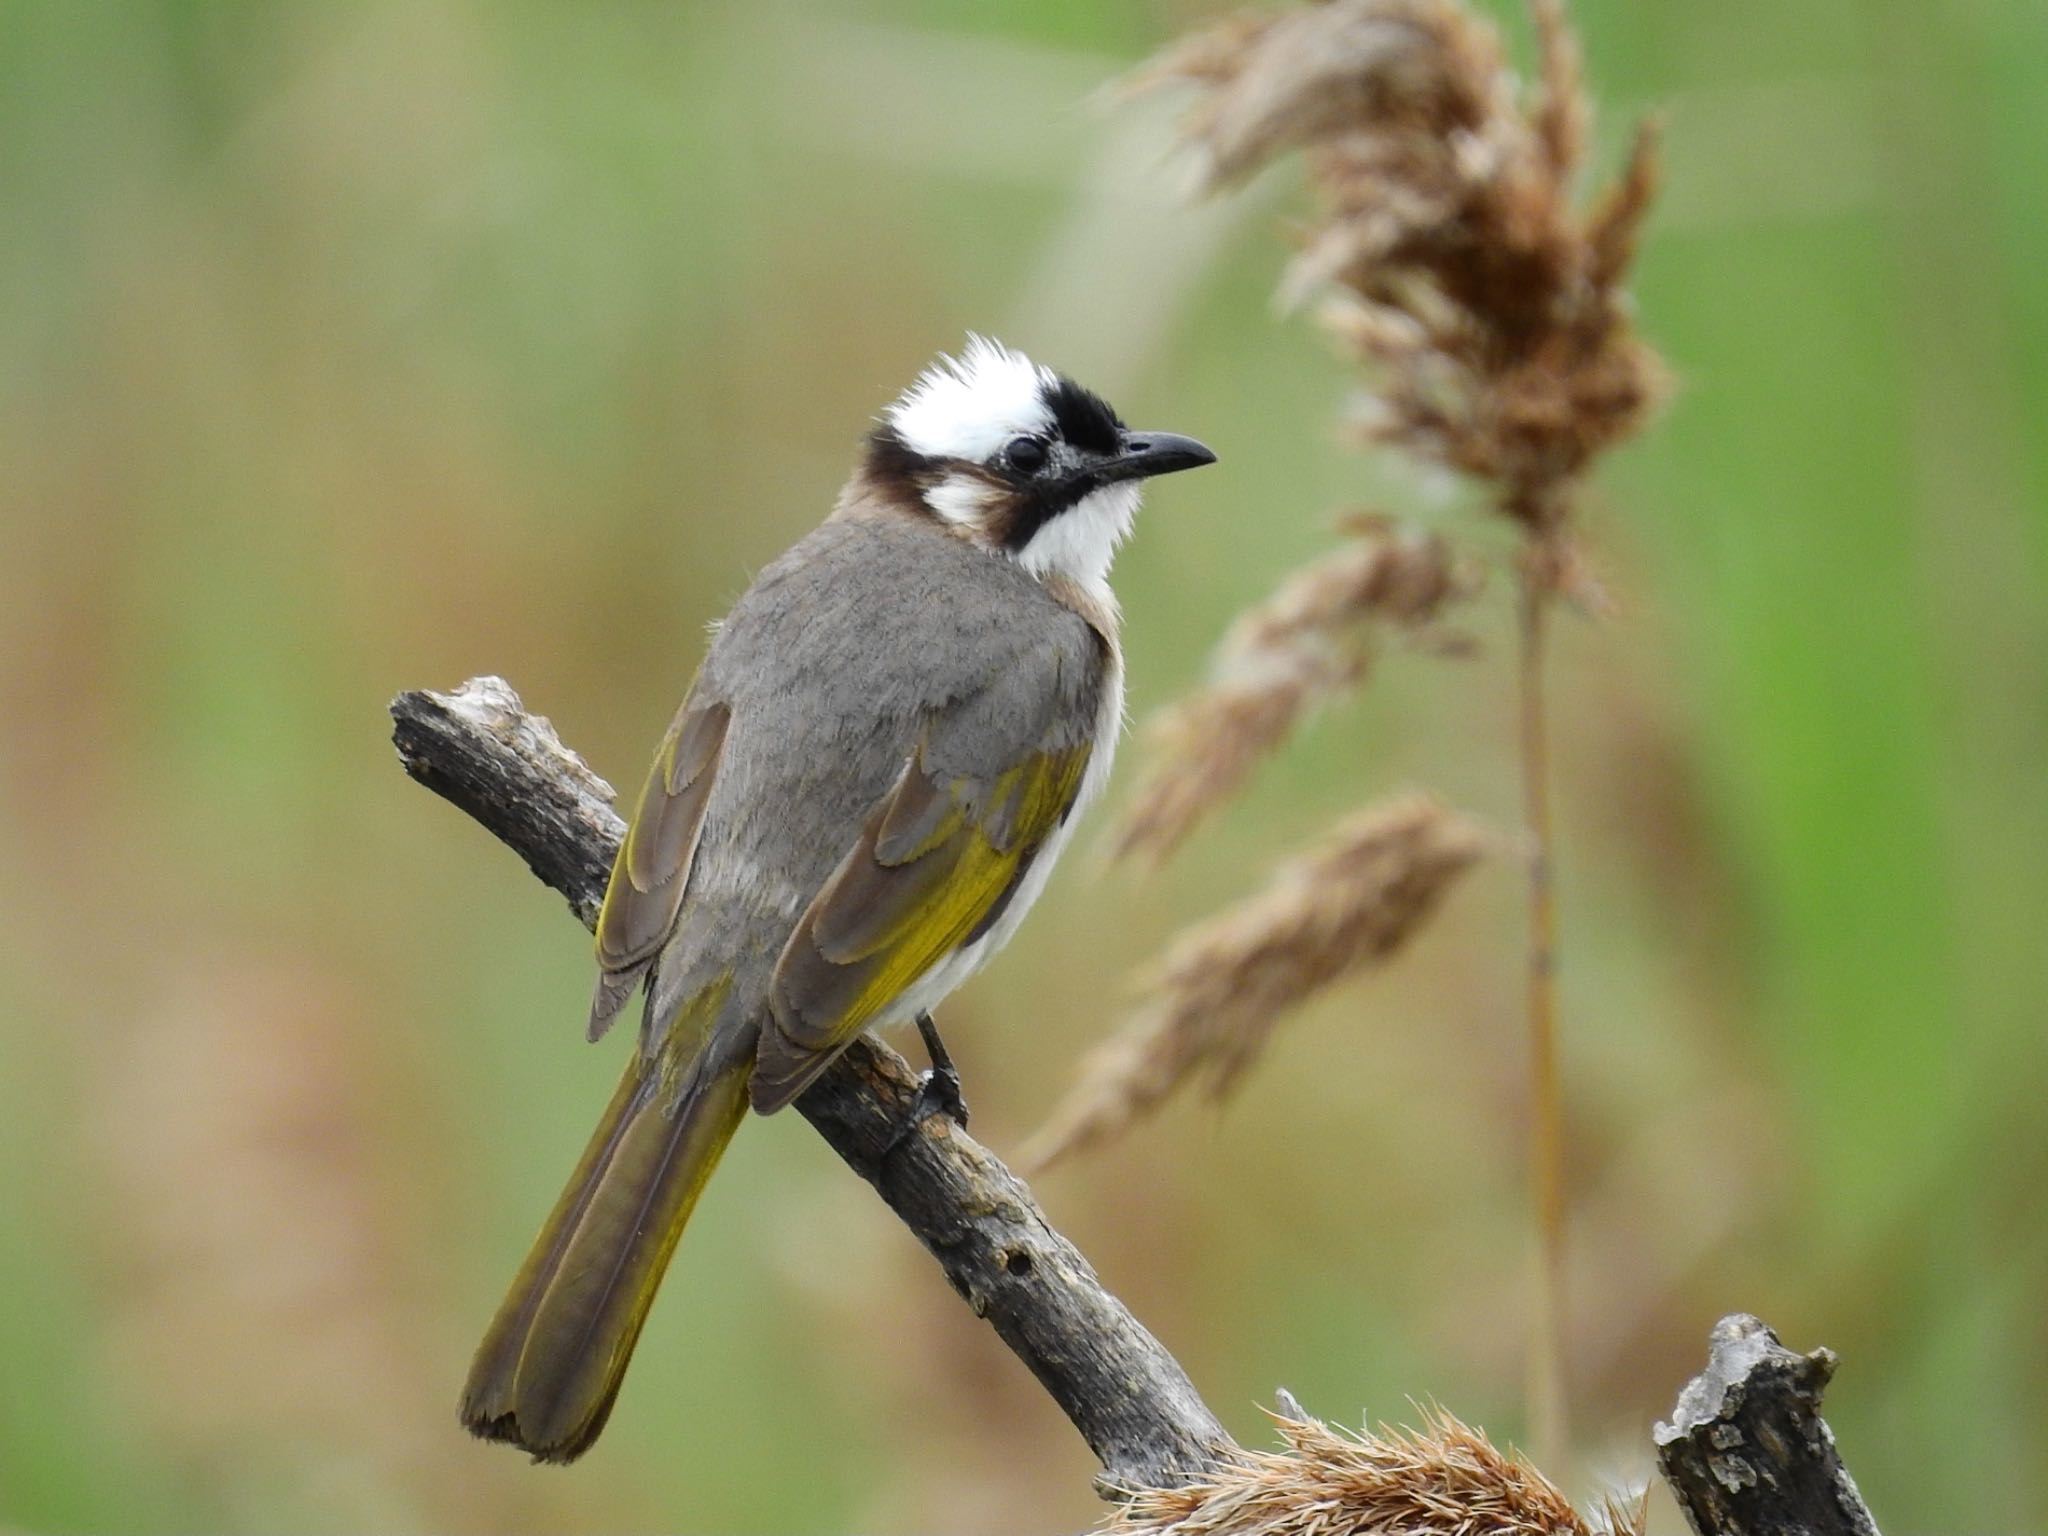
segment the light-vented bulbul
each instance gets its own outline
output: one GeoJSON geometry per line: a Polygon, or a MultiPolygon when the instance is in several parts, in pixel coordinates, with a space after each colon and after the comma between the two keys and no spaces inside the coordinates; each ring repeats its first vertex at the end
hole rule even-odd
{"type": "Polygon", "coordinates": [[[1109,770],[1123,711],[1118,609],[1106,578],[1150,477],[1214,462],[1202,443],[1168,433],[1130,431],[1098,395],[1000,345],[975,336],[956,359],[942,359],[884,412],[827,520],[759,574],[722,623],[656,756],[613,870],[597,930],[599,973],[588,1029],[595,1040],[643,989],[639,1049],[477,1353],[460,1409],[469,1429],[551,1461],[570,1461],[590,1447],[608,1416],[661,1277],[699,1192],[749,1109],[770,1113],[794,1100],[862,1030],[918,1019],[985,963],[1016,931],[1109,770]]]}

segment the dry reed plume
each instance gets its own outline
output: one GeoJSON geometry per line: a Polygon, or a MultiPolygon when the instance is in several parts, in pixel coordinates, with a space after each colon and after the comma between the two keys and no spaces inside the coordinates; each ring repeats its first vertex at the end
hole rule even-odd
{"type": "Polygon", "coordinates": [[[1234,185],[1286,150],[1304,150],[1320,210],[1281,286],[1290,303],[1320,295],[1322,323],[1368,370],[1370,395],[1360,421],[1368,436],[1487,483],[1500,510],[1546,540],[1563,532],[1573,483],[1598,454],[1638,430],[1659,394],[1662,375],[1654,355],[1635,335],[1624,281],[1655,186],[1655,132],[1639,129],[1623,176],[1583,211],[1571,194],[1585,157],[1589,110],[1560,0],[1532,0],[1542,56],[1539,87],[1524,99],[1496,31],[1453,0],[1333,0],[1299,9],[1233,18],[1168,50],[1137,83],[1191,82],[1200,92],[1182,130],[1206,191],[1234,185]]]}
{"type": "Polygon", "coordinates": [[[1356,814],[1332,829],[1315,850],[1282,866],[1263,891],[1183,933],[1164,957],[1135,1016],[1084,1064],[1079,1083],[1019,1155],[1026,1167],[1041,1167],[1113,1137],[1191,1077],[1206,1075],[1211,1096],[1227,1094],[1258,1055],[1285,1013],[1335,980],[1394,952],[1426,921],[1455,877],[1477,859],[1486,841],[1475,825],[1419,794],[1356,814]]]}
{"type": "Polygon", "coordinates": [[[1156,762],[1116,835],[1115,855],[1162,859],[1173,851],[1203,817],[1237,792],[1258,762],[1282,744],[1311,710],[1364,677],[1376,623],[1415,633],[1434,625],[1447,605],[1470,593],[1472,576],[1457,565],[1445,540],[1372,515],[1344,519],[1347,543],[1290,576],[1270,597],[1239,616],[1217,649],[1210,683],[1163,712],[1147,727],[1156,762]]]}
{"type": "MultiPolygon", "coordinates": [[[[1562,0],[1529,0],[1539,54],[1535,84],[1523,88],[1497,30],[1456,0],[1324,0],[1280,11],[1240,14],[1182,40],[1137,74],[1134,89],[1180,84],[1194,93],[1180,133],[1205,193],[1233,187],[1285,153],[1301,152],[1318,209],[1279,288],[1286,308],[1313,302],[1321,326],[1360,367],[1364,393],[1350,417],[1359,440],[1465,476],[1518,532],[1518,755],[1529,853],[1527,1008],[1532,1104],[1529,1164],[1539,1248],[1529,1395],[1537,1445],[1547,1460],[1562,1455],[1567,1438],[1562,1363],[1565,1197],[1546,711],[1542,685],[1547,613],[1560,591],[1596,599],[1572,526],[1580,483],[1598,457],[1642,428],[1664,388],[1660,362],[1636,333],[1625,283],[1656,184],[1656,132],[1639,126],[1620,177],[1583,205],[1573,194],[1585,167],[1591,113],[1562,0]]],[[[1211,686],[1168,714],[1153,733],[1160,760],[1119,841],[1120,852],[1163,856],[1249,776],[1313,705],[1359,681],[1365,668],[1354,625],[1372,605],[1337,572],[1358,576],[1368,558],[1355,549],[1299,574],[1232,631],[1211,686]],[[1298,610],[1318,618],[1292,627],[1281,616],[1298,610]]],[[[1061,1150],[1107,1135],[1205,1064],[1227,1086],[1270,1033],[1276,993],[1251,985],[1243,995],[1184,987],[1177,1012],[1155,1002],[1133,1032],[1102,1052],[1042,1140],[1061,1150]]],[[[1177,945],[1168,976],[1204,943],[1287,899],[1276,891],[1177,945]]],[[[1283,1007],[1353,967],[1311,945],[1283,1007]]],[[[1451,582],[1431,601],[1429,615],[1462,592],[1451,582]]]]}
{"type": "MultiPolygon", "coordinates": [[[[1528,1463],[1493,1446],[1484,1434],[1442,1411],[1426,1411],[1421,1429],[1354,1435],[1307,1416],[1291,1411],[1274,1417],[1288,1449],[1276,1452],[1247,1452],[1200,1481],[1176,1488],[1143,1490],[1116,1511],[1102,1528],[1110,1536],[1593,1536],[1601,1528],[1581,1517],[1560,1492],[1528,1463]]],[[[1640,1514],[1609,1509],[1607,1530],[1640,1532],[1640,1514]]]]}

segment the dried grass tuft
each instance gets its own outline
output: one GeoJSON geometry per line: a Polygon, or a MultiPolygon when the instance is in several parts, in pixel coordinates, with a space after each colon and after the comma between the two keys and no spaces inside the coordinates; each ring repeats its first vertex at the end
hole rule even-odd
{"type": "Polygon", "coordinates": [[[1643,126],[1621,179],[1582,213],[1571,194],[1585,157],[1589,113],[1575,45],[1557,0],[1532,0],[1540,53],[1539,84],[1521,91],[1495,29],[1452,0],[1330,0],[1299,9],[1232,18],[1171,48],[1136,78],[1141,87],[1179,81],[1197,89],[1181,133],[1209,190],[1236,183],[1288,150],[1304,151],[1320,210],[1281,286],[1290,306],[1321,295],[1321,322],[1368,367],[1373,382],[1366,435],[1494,485],[1500,508],[1537,536],[1555,533],[1567,514],[1572,486],[1595,456],[1638,430],[1663,390],[1662,368],[1636,335],[1623,283],[1656,182],[1655,130],[1643,126]]]}
{"type": "MultiPolygon", "coordinates": [[[[1422,1427],[1355,1435],[1306,1416],[1274,1415],[1287,1450],[1244,1453],[1203,1480],[1176,1488],[1143,1490],[1114,1512],[1101,1529],[1110,1536],[1594,1536],[1602,1527],[1580,1516],[1557,1488],[1519,1456],[1498,1450],[1481,1432],[1441,1410],[1425,1410],[1422,1427]]],[[[1640,1536],[1641,1518],[1619,1511],[1622,1522],[1604,1529],[1640,1536]]]]}
{"type": "Polygon", "coordinates": [[[1207,814],[1236,793],[1259,762],[1285,742],[1310,711],[1361,680],[1369,663],[1373,630],[1382,624],[1416,635],[1429,633],[1448,605],[1475,589],[1475,573],[1457,563],[1444,538],[1370,515],[1356,515],[1341,524],[1348,538],[1338,549],[1294,573],[1268,599],[1240,615],[1217,649],[1208,684],[1157,716],[1146,730],[1154,753],[1152,767],[1112,844],[1113,856],[1163,860],[1207,814]]]}
{"type": "Polygon", "coordinates": [[[1212,1098],[1228,1094],[1265,1046],[1282,1016],[1336,979],[1393,954],[1429,917],[1454,879],[1484,852],[1488,838],[1477,826],[1426,795],[1413,795],[1356,814],[1329,830],[1320,847],[1281,866],[1265,890],[1188,930],[1170,947],[1129,1024],[1084,1060],[1080,1080],[1019,1155],[1025,1166],[1037,1169],[1118,1135],[1192,1077],[1203,1077],[1212,1098]]]}

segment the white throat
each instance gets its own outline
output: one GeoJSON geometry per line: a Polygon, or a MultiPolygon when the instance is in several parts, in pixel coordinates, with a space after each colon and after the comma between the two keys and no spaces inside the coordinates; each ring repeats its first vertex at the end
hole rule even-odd
{"type": "Polygon", "coordinates": [[[1115,554],[1132,529],[1142,496],[1142,486],[1135,481],[1110,485],[1091,494],[1047,522],[1014,557],[1027,571],[1041,579],[1053,574],[1068,578],[1104,601],[1112,600],[1107,580],[1115,554]]]}

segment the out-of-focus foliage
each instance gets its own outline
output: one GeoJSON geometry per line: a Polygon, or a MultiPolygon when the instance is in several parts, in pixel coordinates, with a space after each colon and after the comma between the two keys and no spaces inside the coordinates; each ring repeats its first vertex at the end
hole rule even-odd
{"type": "MultiPolygon", "coordinates": [[[[634,782],[723,604],[828,504],[863,422],[933,351],[987,328],[1104,388],[1133,420],[1200,433],[1223,464],[1164,486],[1119,569],[1138,712],[1186,687],[1224,621],[1323,543],[1320,508],[1369,500],[1426,512],[1453,497],[1337,449],[1329,410],[1345,372],[1307,327],[1271,318],[1272,225],[1299,190],[1280,175],[1229,207],[1182,209],[1157,161],[1165,107],[1091,115],[1084,98],[1197,14],[1169,4],[643,3],[23,0],[0,27],[0,1357],[0,1522],[30,1530],[1056,1530],[1092,1519],[1087,1453],[875,1201],[792,1119],[748,1127],[692,1225],[605,1442],[572,1471],[541,1471],[459,1436],[452,1408],[468,1352],[602,1103],[624,1044],[580,1044],[588,945],[518,864],[392,766],[382,705],[396,689],[500,670],[615,782],[634,782]]],[[[2048,1416],[2048,1127],[2048,779],[2048,220],[2048,19],[2019,3],[1586,1],[1575,9],[1610,125],[1665,107],[1668,180],[1636,292],[1680,388],[1663,424],[1608,475],[1588,526],[1622,617],[1564,629],[1557,663],[1581,1490],[1642,1471],[1644,1433],[1731,1307],[1845,1355],[1831,1418],[1879,1517],[1903,1529],[2010,1530],[2048,1503],[2037,1428],[2048,1416]]],[[[1050,1208],[1246,1437],[1277,1380],[1338,1421],[1429,1396],[1514,1439],[1525,1275],[1518,885],[1497,862],[1389,974],[1317,1007],[1225,1115],[1191,1104],[1044,1183],[1050,1208]]],[[[1368,790],[1415,782],[1512,822],[1502,584],[1473,682],[1400,654],[1185,850],[1171,883],[1070,864],[1010,955],[950,1006],[979,1132],[1014,1146],[1104,1024],[1124,969],[1368,790]]]]}

